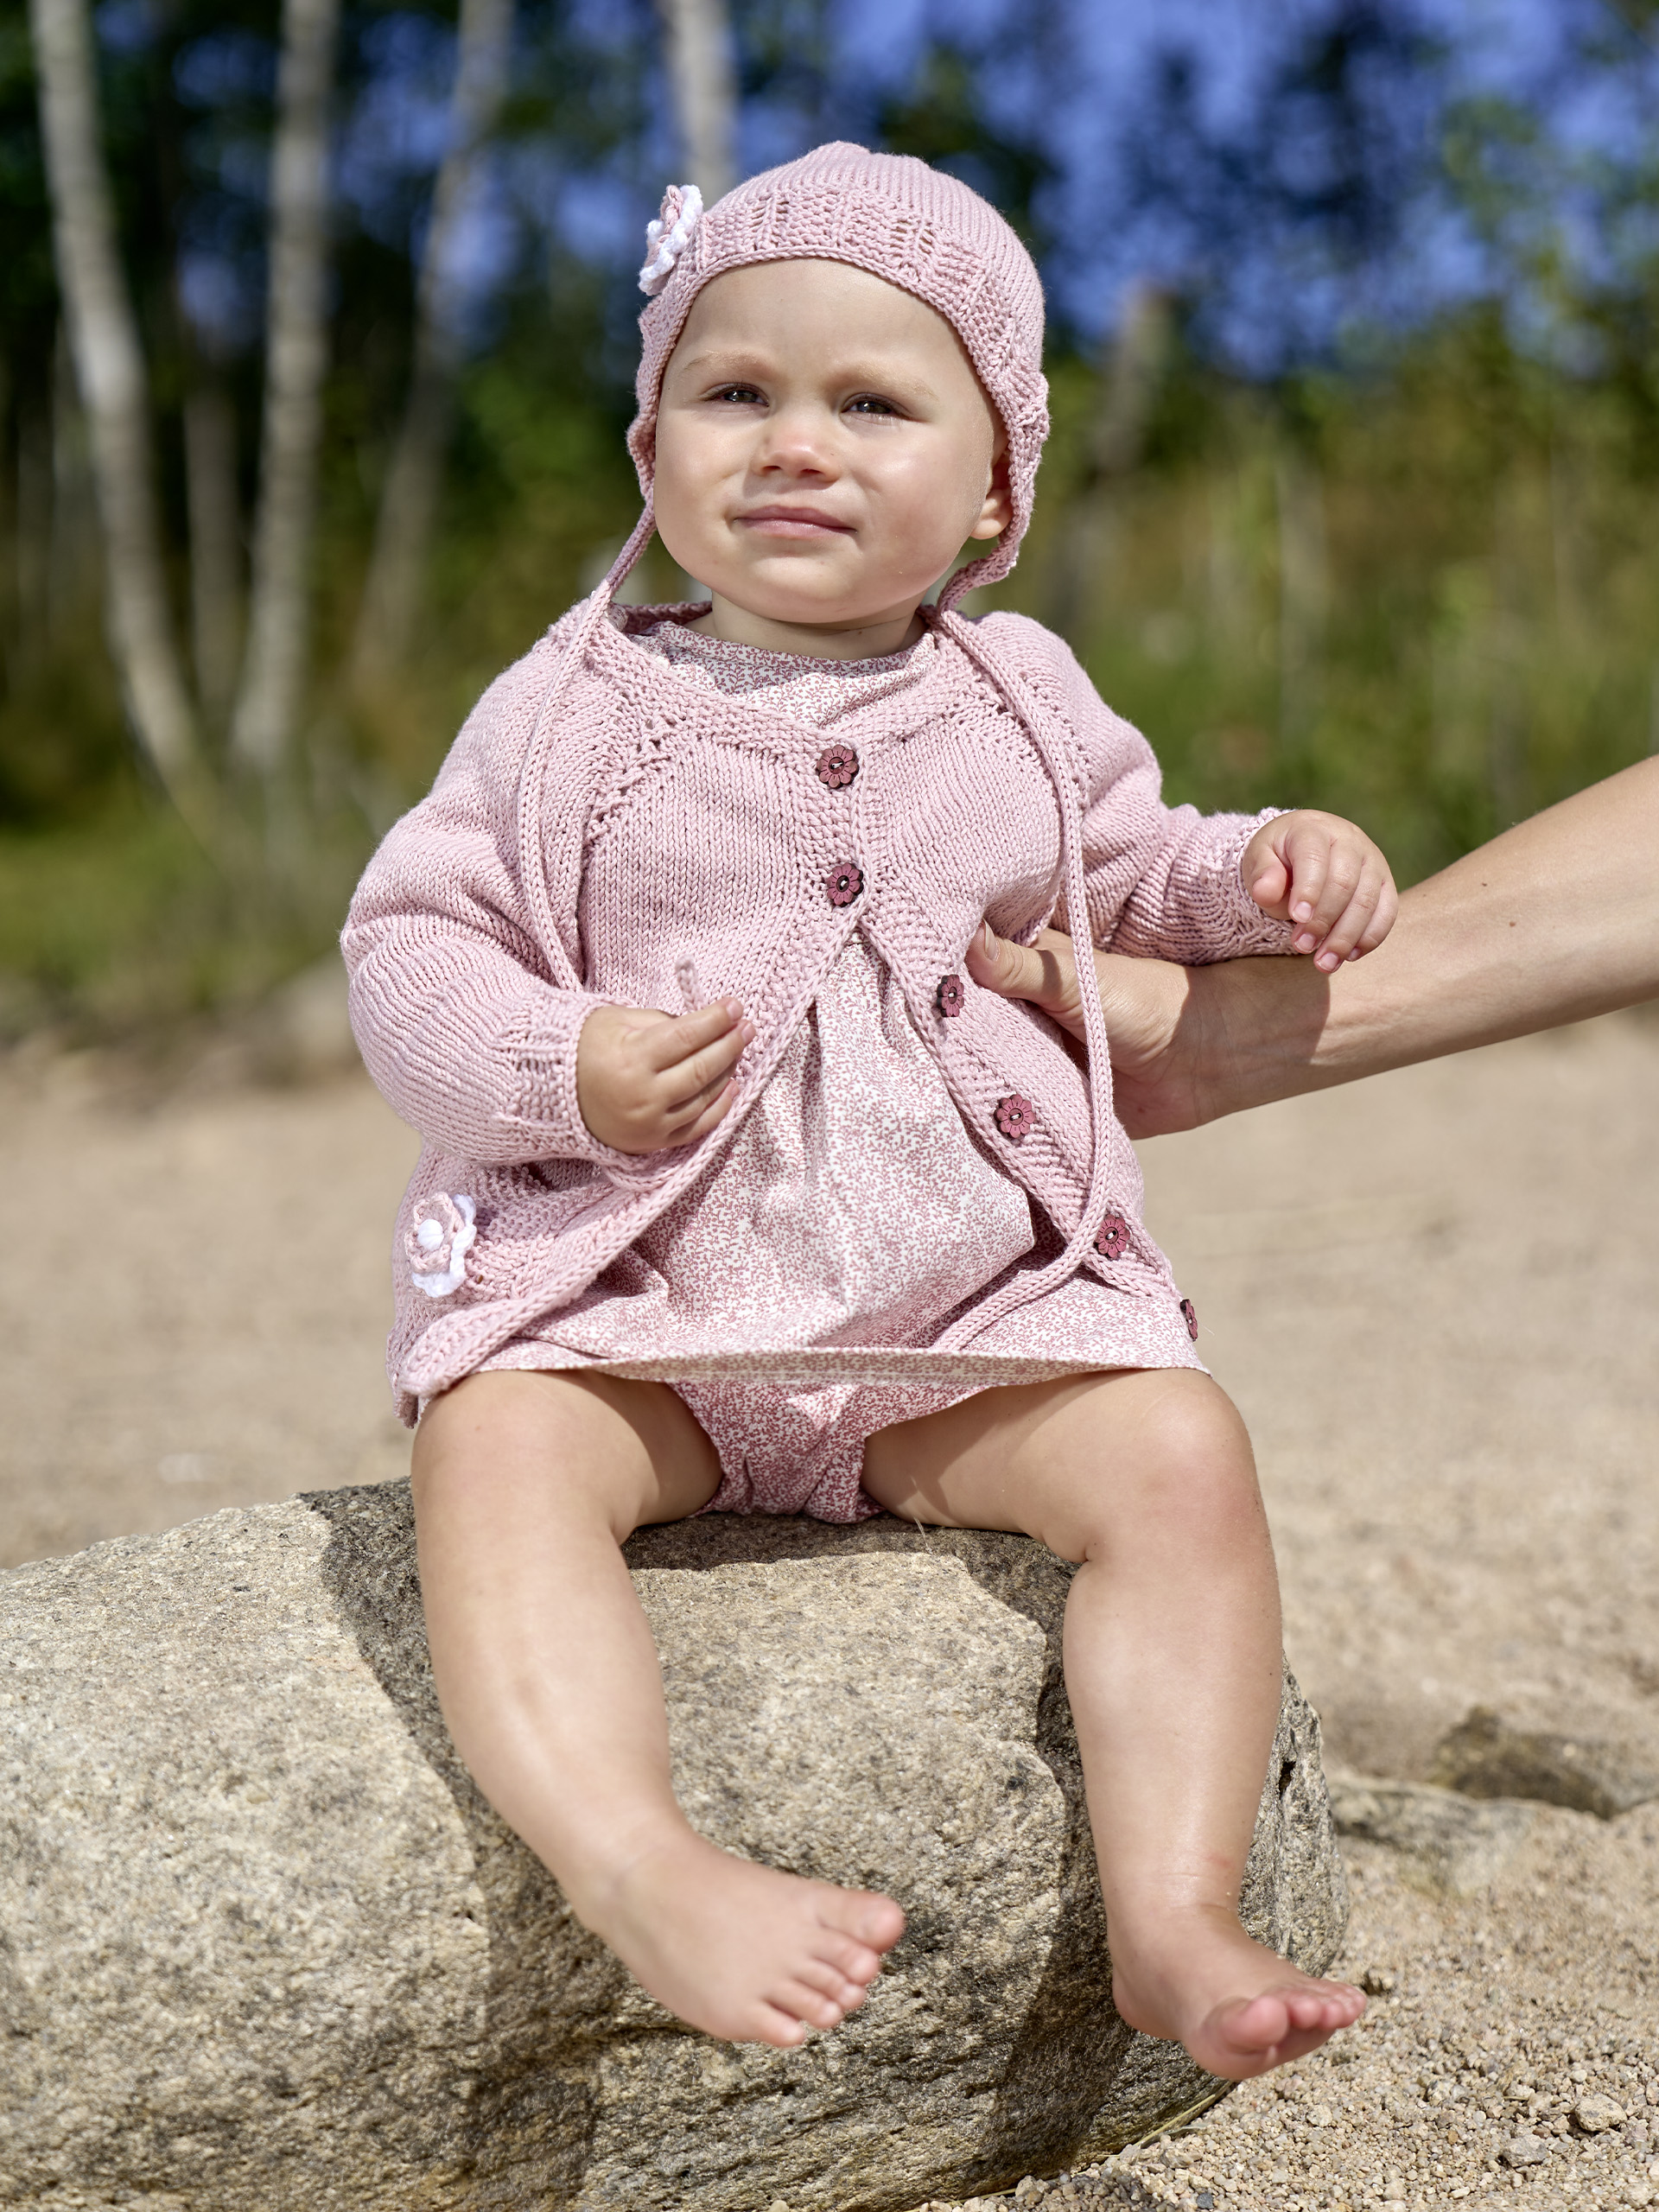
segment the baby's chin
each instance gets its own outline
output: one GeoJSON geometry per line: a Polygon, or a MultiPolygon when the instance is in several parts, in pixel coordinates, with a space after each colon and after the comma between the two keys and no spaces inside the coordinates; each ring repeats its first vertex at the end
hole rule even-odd
{"type": "Polygon", "coordinates": [[[703,589],[728,607],[754,620],[791,628],[852,629],[906,624],[913,617],[928,586],[848,588],[836,579],[814,573],[807,563],[780,577],[756,572],[698,577],[703,589]]]}

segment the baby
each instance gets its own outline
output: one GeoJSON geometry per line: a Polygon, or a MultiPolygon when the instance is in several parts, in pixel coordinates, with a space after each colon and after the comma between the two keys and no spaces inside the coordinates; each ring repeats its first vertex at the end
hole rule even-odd
{"type": "Polygon", "coordinates": [[[1077,1565],[1065,1623],[1065,1671],[1090,1797],[1119,2012],[1223,2077],[1247,2078],[1312,2049],[1363,2011],[1356,1989],[1309,1977],[1248,1938],[1236,1909],[1281,1699],[1281,1626],[1274,1563],[1245,1430],[1196,1353],[1197,1318],[1140,1222],[1141,1178],[1118,1122],[1092,963],[1082,968],[1087,1071],[1046,1017],[995,990],[991,932],[1029,943],[1050,920],[1098,945],[1198,963],[1262,950],[1306,953],[1327,972],[1382,941],[1395,906],[1384,859],[1357,829],[1319,812],[1205,818],[1163,805],[1148,747],[1102,704],[1063,643],[1023,617],[953,613],[963,590],[1007,574],[1027,524],[1046,421],[1040,285],[1014,234],[973,192],[919,162],[836,144],[744,184],[705,213],[693,191],[671,192],[652,233],[633,450],[648,505],[610,576],[485,695],[426,800],[393,830],[365,876],[345,931],[358,1038],[381,1088],[427,1141],[399,1220],[391,1375],[415,1439],[414,1490],[431,1657],[448,1725],[478,1784],[650,1993],[711,2036],[791,2046],[858,2006],[905,1926],[900,1904],[731,1857],[695,1833],[672,1796],[662,1682],[619,1546],[637,1528],[715,1509],[1021,1531],[1077,1565]],[[707,601],[625,609],[614,594],[654,528],[707,601]]]}

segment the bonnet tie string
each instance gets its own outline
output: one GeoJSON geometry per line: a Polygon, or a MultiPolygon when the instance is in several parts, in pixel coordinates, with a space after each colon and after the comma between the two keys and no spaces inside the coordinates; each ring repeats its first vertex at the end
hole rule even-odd
{"type": "Polygon", "coordinates": [[[1103,1007],[1092,953],[1083,858],[1083,826],[1077,781],[1070,763],[1052,747],[1037,715],[1024,704],[1020,683],[964,618],[943,603],[934,620],[996,686],[1026,730],[1054,786],[1060,809],[1062,865],[1068,918],[1075,945],[1084,1020],[1091,1113],[1091,1157],[1089,1183],[1079,1224],[1056,1260],[1023,1277],[1018,1277],[936,1339],[935,1351],[958,1350],[1011,1312],[1071,1279],[1090,1249],[1108,1203],[1107,1180],[1110,1150],[1106,1132],[1112,1101],[1111,1071],[1103,1007]]]}
{"type": "Polygon", "coordinates": [[[653,502],[647,496],[638,524],[583,609],[556,671],[541,700],[518,779],[516,804],[516,829],[519,868],[535,931],[556,984],[573,989],[583,988],[583,980],[569,957],[556,921],[547,883],[540,826],[541,798],[547,760],[556,735],[555,709],[585,659],[591,641],[607,616],[616,594],[647,546],[655,527],[653,502]]]}

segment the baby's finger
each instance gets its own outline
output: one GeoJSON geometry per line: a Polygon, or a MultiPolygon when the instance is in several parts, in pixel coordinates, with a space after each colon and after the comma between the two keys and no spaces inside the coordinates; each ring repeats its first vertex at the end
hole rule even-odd
{"type": "Polygon", "coordinates": [[[753,1023],[742,1019],[733,1029],[663,1072],[658,1079],[664,1096],[664,1112],[671,1121],[698,1110],[728,1077],[755,1033],[753,1023]]]}
{"type": "Polygon", "coordinates": [[[1270,855],[1265,863],[1259,868],[1246,887],[1253,901],[1265,912],[1271,914],[1282,908],[1291,888],[1291,874],[1286,864],[1277,855],[1270,855]]]}
{"type": "Polygon", "coordinates": [[[737,1100],[740,1086],[734,1078],[728,1078],[708,1102],[692,1116],[684,1116],[671,1125],[663,1139],[664,1147],[678,1147],[694,1143],[708,1134],[723,1120],[737,1100]]]}
{"type": "Polygon", "coordinates": [[[679,1066],[690,1057],[728,1035],[742,1020],[743,1008],[737,998],[728,996],[677,1018],[665,1018],[645,1039],[645,1065],[654,1072],[664,1072],[679,1066]]]}
{"type": "Polygon", "coordinates": [[[1398,915],[1399,901],[1397,890],[1391,874],[1385,874],[1382,893],[1370,920],[1347,957],[1352,961],[1376,949],[1389,933],[1398,915]]]}
{"type": "Polygon", "coordinates": [[[1304,903],[1311,903],[1312,911],[1301,922],[1301,932],[1311,935],[1316,945],[1323,945],[1344,916],[1357,893],[1365,868],[1365,855],[1339,842],[1328,843],[1324,853],[1322,880],[1319,891],[1306,901],[1300,880],[1293,899],[1293,918],[1300,918],[1304,903]]]}
{"type": "Polygon", "coordinates": [[[1316,955],[1315,964],[1326,973],[1332,973],[1350,955],[1370,926],[1388,879],[1379,858],[1362,868],[1359,880],[1345,906],[1325,936],[1316,955]]]}
{"type": "Polygon", "coordinates": [[[1313,951],[1325,931],[1316,919],[1319,902],[1325,892],[1330,849],[1327,839],[1306,834],[1292,840],[1285,857],[1290,876],[1287,917],[1295,928],[1293,946],[1297,952],[1313,951]]]}

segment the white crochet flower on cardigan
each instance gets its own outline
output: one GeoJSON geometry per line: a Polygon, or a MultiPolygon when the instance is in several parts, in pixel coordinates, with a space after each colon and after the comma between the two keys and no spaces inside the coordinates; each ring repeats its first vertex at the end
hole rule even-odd
{"type": "Polygon", "coordinates": [[[469,1195],[437,1192],[421,1204],[404,1245],[415,1285],[429,1298],[445,1297],[461,1287],[465,1280],[465,1255],[476,1239],[475,1202],[469,1195]]]}
{"type": "Polygon", "coordinates": [[[639,276],[639,289],[648,296],[654,297],[665,285],[677,261],[690,242],[704,210],[700,189],[693,183],[681,187],[670,186],[664,194],[658,218],[647,224],[647,255],[639,276]]]}

